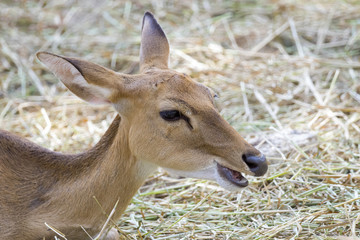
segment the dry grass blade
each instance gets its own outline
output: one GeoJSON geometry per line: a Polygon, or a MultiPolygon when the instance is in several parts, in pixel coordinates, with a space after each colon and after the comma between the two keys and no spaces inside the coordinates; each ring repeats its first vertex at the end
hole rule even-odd
{"type": "Polygon", "coordinates": [[[54,232],[60,237],[65,240],[67,240],[67,239],[64,234],[52,226],[51,226],[45,222],[46,223],[44,223],[47,228],[54,232]]]}

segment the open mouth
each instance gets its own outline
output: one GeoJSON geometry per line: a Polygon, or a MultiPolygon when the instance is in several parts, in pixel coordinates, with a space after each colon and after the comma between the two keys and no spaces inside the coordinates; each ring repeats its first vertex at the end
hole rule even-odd
{"type": "Polygon", "coordinates": [[[239,187],[244,187],[248,186],[248,180],[239,172],[226,167],[221,165],[218,162],[217,164],[217,170],[220,176],[220,177],[224,178],[233,184],[239,187]]]}

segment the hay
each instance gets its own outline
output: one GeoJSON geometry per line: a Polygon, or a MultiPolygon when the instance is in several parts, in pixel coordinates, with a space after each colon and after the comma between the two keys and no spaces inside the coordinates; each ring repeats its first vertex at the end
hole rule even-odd
{"type": "Polygon", "coordinates": [[[40,50],[47,50],[58,54],[81,57],[122,72],[131,73],[138,71],[139,32],[142,14],[149,9],[158,17],[172,45],[171,67],[185,73],[213,88],[221,96],[217,103],[222,115],[247,139],[269,153],[270,167],[266,177],[252,178],[250,186],[239,193],[230,193],[220,188],[216,183],[200,180],[171,178],[161,170],[150,178],[134,198],[118,225],[125,239],[357,239],[360,235],[360,160],[360,83],[359,79],[360,25],[360,6],[358,1],[331,0],[309,1],[262,0],[252,1],[102,1],[48,1],[0,1],[0,128],[17,133],[51,149],[67,152],[79,152],[95,144],[104,132],[115,115],[109,107],[91,106],[80,101],[70,93],[41,65],[35,59],[35,53],[40,50]]]}

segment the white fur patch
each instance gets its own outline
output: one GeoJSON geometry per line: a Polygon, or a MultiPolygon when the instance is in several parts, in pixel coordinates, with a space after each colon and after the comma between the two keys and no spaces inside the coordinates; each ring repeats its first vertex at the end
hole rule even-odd
{"type": "Polygon", "coordinates": [[[227,190],[232,191],[239,191],[243,188],[241,188],[232,183],[228,180],[220,175],[217,169],[215,161],[214,164],[205,169],[200,170],[196,171],[187,171],[177,170],[166,168],[162,168],[172,174],[183,177],[186,177],[199,179],[203,179],[215,181],[222,187],[227,190]]]}
{"type": "Polygon", "coordinates": [[[216,181],[216,177],[215,172],[216,171],[215,164],[212,166],[211,166],[208,168],[196,171],[186,171],[178,170],[167,168],[162,168],[171,174],[177,175],[177,176],[193,178],[211,180],[216,181]]]}

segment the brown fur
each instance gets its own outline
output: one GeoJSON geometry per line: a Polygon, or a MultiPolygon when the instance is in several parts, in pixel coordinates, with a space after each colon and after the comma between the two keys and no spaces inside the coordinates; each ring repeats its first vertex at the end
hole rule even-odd
{"type": "MultiPolygon", "coordinates": [[[[114,72],[101,66],[78,59],[62,57],[47,53],[38,53],[39,59],[53,71],[66,86],[78,96],[90,102],[111,103],[119,114],[96,146],[83,153],[73,155],[54,152],[5,131],[0,131],[0,235],[2,240],[19,239],[24,240],[50,238],[57,235],[45,227],[45,222],[65,234],[68,239],[85,239],[89,238],[80,227],[84,227],[91,236],[97,235],[106,219],[94,196],[108,215],[119,200],[113,219],[119,219],[132,197],[148,176],[158,166],[182,172],[189,172],[198,178],[197,172],[214,168],[216,162],[224,166],[240,172],[253,174],[242,160],[244,154],[259,155],[258,151],[247,143],[219,114],[213,104],[212,91],[183,74],[167,69],[168,53],[168,44],[165,35],[151,14],[147,13],[144,18],[141,51],[141,74],[130,76],[114,72]],[[159,111],[176,109],[188,116],[188,122],[184,120],[168,122],[160,117],[159,111]]],[[[107,240],[120,238],[113,232],[102,237],[107,240]]]]}

